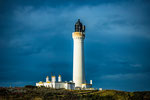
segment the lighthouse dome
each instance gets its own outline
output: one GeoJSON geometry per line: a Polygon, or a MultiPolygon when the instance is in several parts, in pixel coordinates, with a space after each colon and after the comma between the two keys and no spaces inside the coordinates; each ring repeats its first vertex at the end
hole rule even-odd
{"type": "Polygon", "coordinates": [[[79,18],[75,25],[82,26],[82,22],[81,24],[80,20],[79,18]]]}
{"type": "Polygon", "coordinates": [[[81,20],[79,18],[75,25],[75,32],[85,32],[85,25],[81,25],[83,24],[79,21],[81,20]]]}
{"type": "Polygon", "coordinates": [[[75,32],[82,32],[82,22],[81,24],[80,20],[79,18],[75,25],[75,32]]]}

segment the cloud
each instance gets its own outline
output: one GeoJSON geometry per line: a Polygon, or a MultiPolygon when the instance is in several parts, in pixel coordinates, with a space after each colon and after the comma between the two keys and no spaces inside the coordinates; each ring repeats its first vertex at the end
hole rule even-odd
{"type": "Polygon", "coordinates": [[[107,75],[100,77],[103,79],[117,80],[126,80],[139,78],[140,79],[144,78],[148,78],[147,74],[143,73],[127,73],[125,74],[117,74],[111,75],[107,75]]]}
{"type": "Polygon", "coordinates": [[[3,82],[0,82],[1,85],[0,86],[6,87],[4,86],[9,87],[7,86],[15,87],[24,86],[29,84],[33,84],[32,85],[36,83],[36,81],[28,81],[30,82],[24,81],[7,81],[3,82]]]}
{"type": "Polygon", "coordinates": [[[87,25],[89,33],[94,30],[96,35],[98,33],[103,33],[107,34],[107,33],[111,34],[130,35],[139,35],[143,36],[143,35],[147,37],[149,31],[148,27],[150,26],[148,23],[150,22],[149,18],[146,16],[146,12],[142,12],[146,10],[148,5],[136,3],[132,3],[126,2],[128,3],[114,4],[103,4],[97,5],[92,7],[87,5],[76,8],[74,8],[74,5],[70,6],[67,6],[63,8],[42,7],[36,9],[32,6],[20,7],[16,9],[15,8],[14,15],[15,21],[16,21],[24,27],[28,28],[31,30],[52,29],[56,28],[63,33],[62,31],[64,31],[61,29],[67,28],[65,29],[70,28],[69,31],[73,27],[69,27],[73,21],[70,21],[76,18],[81,18],[82,21],[87,25]],[[63,28],[59,27],[63,24],[64,24],[63,28]],[[138,9],[141,12],[137,12],[138,9]],[[74,16],[79,15],[76,17],[74,16]]]}
{"type": "Polygon", "coordinates": [[[141,68],[143,66],[140,64],[131,64],[129,65],[135,68],[141,68]]]}

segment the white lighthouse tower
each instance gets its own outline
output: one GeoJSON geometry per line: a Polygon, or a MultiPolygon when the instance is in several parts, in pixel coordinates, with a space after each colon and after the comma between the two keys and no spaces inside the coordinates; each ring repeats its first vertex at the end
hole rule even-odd
{"type": "Polygon", "coordinates": [[[86,83],[85,82],[85,73],[84,58],[84,47],[85,31],[85,26],[81,24],[83,23],[80,22],[80,20],[79,18],[75,25],[75,32],[72,33],[73,41],[74,39],[73,44],[74,44],[73,51],[73,82],[75,83],[75,87],[82,87],[82,84],[86,83]]]}
{"type": "Polygon", "coordinates": [[[85,25],[81,25],[83,24],[79,21],[81,20],[79,18],[75,25],[75,32],[72,33],[73,43],[74,47],[73,45],[73,81],[66,82],[68,81],[63,82],[62,79],[61,75],[58,76],[58,81],[56,81],[56,77],[55,76],[51,76],[51,80],[50,82],[48,75],[46,78],[46,82],[39,81],[41,82],[36,83],[36,86],[40,87],[43,86],[53,88],[59,89],[61,88],[70,89],[75,90],[73,89],[77,90],[81,89],[82,90],[94,90],[94,88],[92,88],[92,84],[93,84],[92,80],[90,80],[90,83],[87,83],[85,79],[85,73],[84,56],[84,47],[85,31],[85,25]]]}

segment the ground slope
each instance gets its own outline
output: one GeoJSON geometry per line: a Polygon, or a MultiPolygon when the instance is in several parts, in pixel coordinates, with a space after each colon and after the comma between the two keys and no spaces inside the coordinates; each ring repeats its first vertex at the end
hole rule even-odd
{"type": "Polygon", "coordinates": [[[43,88],[45,87],[40,88],[32,87],[25,87],[9,88],[5,88],[1,87],[0,90],[0,100],[150,100],[150,91],[136,92],[128,92],[113,90],[105,90],[101,91],[95,90],[73,90],[57,89],[43,88]]]}

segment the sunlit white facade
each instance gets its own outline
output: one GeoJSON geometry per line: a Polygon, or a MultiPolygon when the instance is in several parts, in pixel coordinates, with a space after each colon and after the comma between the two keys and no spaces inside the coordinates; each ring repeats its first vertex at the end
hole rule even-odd
{"type": "Polygon", "coordinates": [[[64,81],[66,82],[62,82],[61,79],[61,75],[58,76],[58,81],[56,81],[56,77],[54,76],[51,77],[51,81],[50,82],[48,75],[46,78],[46,82],[43,82],[41,81],[37,83],[36,84],[37,87],[42,87],[42,86],[50,88],[61,89],[61,88],[64,89],[69,89],[74,90],[75,88],[75,83],[71,82],[73,81],[68,82],[64,81]]]}

